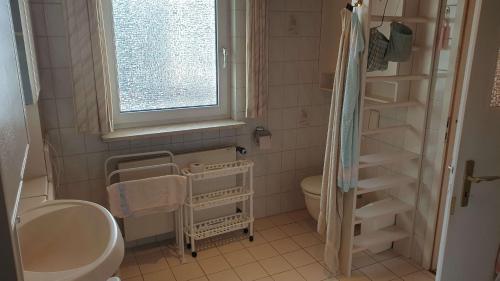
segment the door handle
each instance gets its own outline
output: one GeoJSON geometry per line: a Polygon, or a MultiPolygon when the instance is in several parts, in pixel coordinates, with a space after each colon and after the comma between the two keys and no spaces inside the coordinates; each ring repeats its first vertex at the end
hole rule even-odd
{"type": "Polygon", "coordinates": [[[468,176],[467,179],[473,183],[489,182],[497,180],[500,180],[500,176],[486,176],[478,177],[468,176]]]}
{"type": "Polygon", "coordinates": [[[483,176],[477,177],[473,176],[475,161],[473,160],[467,160],[466,163],[464,180],[464,184],[462,194],[461,206],[464,207],[468,206],[468,204],[470,196],[470,192],[472,185],[472,183],[491,182],[491,181],[500,180],[500,176],[483,176]]]}

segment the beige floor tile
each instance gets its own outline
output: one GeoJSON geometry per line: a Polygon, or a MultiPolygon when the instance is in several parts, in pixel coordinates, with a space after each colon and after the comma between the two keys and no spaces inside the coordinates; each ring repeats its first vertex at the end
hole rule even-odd
{"type": "Polygon", "coordinates": [[[364,252],[357,252],[359,253],[354,253],[352,259],[352,265],[354,269],[355,269],[363,267],[377,263],[378,262],[366,253],[364,252]]]}
{"type": "Polygon", "coordinates": [[[379,253],[372,253],[369,251],[367,251],[368,254],[378,262],[381,262],[385,260],[391,259],[397,257],[401,256],[395,252],[391,250],[387,250],[379,253]]]}
{"type": "Polygon", "coordinates": [[[288,216],[295,221],[299,221],[307,219],[311,219],[311,217],[307,210],[308,209],[300,209],[302,210],[293,211],[288,213],[288,216]]]}
{"type": "Polygon", "coordinates": [[[268,274],[272,275],[287,271],[293,269],[291,265],[282,257],[280,256],[270,258],[266,259],[259,261],[259,262],[264,269],[265,269],[268,274]]]}
{"type": "Polygon", "coordinates": [[[300,250],[300,246],[296,243],[290,238],[284,238],[286,239],[282,239],[270,242],[271,246],[278,251],[279,254],[282,254],[298,250],[299,248],[300,250]]]}
{"type": "Polygon", "coordinates": [[[204,276],[204,273],[200,266],[196,263],[188,263],[190,264],[185,264],[177,266],[172,268],[172,271],[177,281],[185,281],[204,276]]]}
{"type": "Polygon", "coordinates": [[[126,249],[125,252],[123,260],[123,262],[126,262],[135,261],[135,255],[133,251],[132,250],[126,249]]]}
{"type": "Polygon", "coordinates": [[[234,268],[235,272],[237,273],[241,280],[246,281],[251,281],[261,279],[268,276],[267,275],[267,274],[260,264],[256,262],[248,264],[238,267],[234,268]]]}
{"type": "Polygon", "coordinates": [[[241,250],[225,254],[223,255],[232,267],[235,267],[250,263],[257,261],[256,260],[250,253],[247,249],[243,249],[241,250]]]}
{"type": "Polygon", "coordinates": [[[139,266],[141,273],[144,274],[162,270],[168,268],[168,264],[166,260],[161,251],[154,251],[156,252],[146,253],[142,254],[138,256],[136,256],[137,263],[139,266]]]}
{"type": "MultiPolygon", "coordinates": [[[[201,277],[189,280],[190,281],[209,281],[209,280],[206,276],[202,276],[204,277],[201,277]]],[[[237,278],[236,280],[238,280],[237,278]]]]}
{"type": "Polygon", "coordinates": [[[395,259],[386,260],[381,263],[391,271],[400,277],[408,275],[415,272],[419,271],[419,269],[401,258],[393,258],[395,259]]]}
{"type": "Polygon", "coordinates": [[[309,232],[311,232],[311,230],[307,227],[296,222],[295,222],[293,223],[292,223],[280,226],[279,228],[285,233],[289,236],[292,236],[301,234],[309,232]]]}
{"type": "Polygon", "coordinates": [[[261,231],[260,233],[264,238],[268,242],[277,240],[282,239],[287,237],[287,234],[279,229],[278,227],[274,227],[266,230],[261,231]]]}
{"type": "Polygon", "coordinates": [[[264,277],[264,278],[256,280],[257,281],[275,281],[270,277],[264,277]]]}
{"type": "Polygon", "coordinates": [[[340,281],[370,281],[370,280],[365,274],[358,270],[356,270],[352,272],[351,277],[347,277],[342,275],[335,277],[340,281]]]}
{"type": "MultiPolygon", "coordinates": [[[[170,267],[174,267],[176,266],[181,265],[181,261],[175,250],[169,249],[165,249],[163,252],[166,259],[170,267]]],[[[191,256],[191,251],[187,250],[185,252],[184,259],[184,263],[196,263],[196,259],[191,256]]]]}
{"type": "Polygon", "coordinates": [[[267,218],[260,218],[255,220],[254,223],[254,229],[258,231],[263,231],[261,230],[269,229],[275,227],[275,226],[271,218],[269,217],[265,217],[267,218]]]}
{"type": "Polygon", "coordinates": [[[197,251],[197,255],[196,259],[199,261],[200,260],[217,256],[221,256],[221,252],[215,247],[212,248],[204,249],[197,251]]]}
{"type": "Polygon", "coordinates": [[[303,266],[316,262],[314,258],[302,249],[296,251],[285,254],[282,256],[295,268],[303,266]]]}
{"type": "Polygon", "coordinates": [[[138,276],[142,275],[141,274],[139,267],[136,262],[134,257],[130,258],[128,258],[124,259],[124,260],[120,266],[119,271],[119,276],[124,279],[133,277],[138,276]]]}
{"type": "Polygon", "coordinates": [[[278,226],[288,224],[294,222],[294,220],[286,213],[282,214],[281,214],[270,217],[270,218],[274,225],[278,226]]]}
{"type": "Polygon", "coordinates": [[[314,258],[319,262],[323,262],[324,258],[324,256],[325,244],[317,244],[303,249],[307,252],[314,258]]]}
{"type": "Polygon", "coordinates": [[[224,254],[224,253],[228,253],[240,250],[244,248],[244,246],[242,242],[240,241],[235,241],[230,243],[217,247],[220,252],[224,254]]]}
{"type": "Polygon", "coordinates": [[[307,233],[306,233],[290,237],[294,240],[294,241],[302,247],[304,248],[319,244],[321,244],[321,241],[311,232],[307,233]]]}
{"type": "Polygon", "coordinates": [[[360,271],[361,271],[373,281],[386,281],[393,280],[399,277],[397,277],[397,276],[382,265],[380,264],[372,264],[374,265],[367,266],[360,269],[360,271]]]}
{"type": "Polygon", "coordinates": [[[405,281],[433,281],[435,280],[435,276],[429,272],[427,271],[418,271],[420,272],[413,273],[406,276],[404,276],[401,278],[405,281]]]}
{"type": "Polygon", "coordinates": [[[172,271],[169,269],[165,269],[167,270],[163,270],[146,274],[143,275],[144,281],[174,281],[176,280],[173,275],[172,271]]]}
{"type": "Polygon", "coordinates": [[[135,277],[123,279],[121,280],[126,281],[144,281],[143,277],[141,276],[137,276],[135,277]]]}
{"type": "Polygon", "coordinates": [[[229,270],[225,270],[217,273],[211,274],[207,278],[211,281],[236,281],[241,280],[238,276],[234,270],[230,269],[229,270]]]}
{"type": "Polygon", "coordinates": [[[260,260],[276,256],[278,255],[278,252],[269,244],[264,244],[254,247],[248,248],[249,252],[253,255],[256,260],[260,260]]]}
{"type": "Polygon", "coordinates": [[[330,277],[331,277],[329,271],[327,270],[318,263],[317,262],[301,267],[295,269],[308,281],[319,281],[324,280],[330,277]]]}
{"type": "Polygon", "coordinates": [[[309,219],[308,219],[297,222],[298,223],[304,227],[309,229],[312,232],[316,232],[317,230],[317,221],[316,221],[311,218],[309,219]]]}
{"type": "Polygon", "coordinates": [[[275,281],[305,281],[305,279],[295,270],[292,270],[288,271],[275,275],[272,276],[275,281]]]}
{"type": "Polygon", "coordinates": [[[225,270],[232,268],[231,267],[227,262],[223,256],[216,256],[214,257],[213,257],[201,260],[198,262],[201,267],[207,275],[225,270]]]}
{"type": "Polygon", "coordinates": [[[255,232],[254,235],[254,240],[252,241],[248,241],[250,240],[246,239],[240,242],[244,245],[245,249],[246,248],[255,246],[260,245],[267,243],[267,242],[259,232],[255,232]]]}

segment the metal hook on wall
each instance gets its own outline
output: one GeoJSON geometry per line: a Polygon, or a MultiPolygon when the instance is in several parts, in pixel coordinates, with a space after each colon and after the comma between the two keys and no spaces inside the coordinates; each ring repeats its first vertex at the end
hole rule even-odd
{"type": "Polygon", "coordinates": [[[347,9],[352,12],[354,7],[361,7],[362,5],[362,0],[360,0],[356,1],[357,2],[353,5],[349,2],[347,3],[346,8],[347,9]]]}

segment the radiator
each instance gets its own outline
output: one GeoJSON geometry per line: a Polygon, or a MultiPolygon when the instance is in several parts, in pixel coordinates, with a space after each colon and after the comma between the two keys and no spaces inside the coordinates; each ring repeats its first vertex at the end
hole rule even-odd
{"type": "MultiPolygon", "coordinates": [[[[174,231],[174,220],[173,213],[160,213],[134,218],[124,218],[124,234],[126,243],[146,238],[167,234],[174,231]]],[[[175,155],[175,162],[181,168],[187,167],[190,163],[197,162],[210,164],[215,163],[234,161],[236,160],[236,147],[227,147],[227,148],[208,150],[175,155]]],[[[200,183],[194,183],[194,194],[210,192],[222,188],[233,187],[236,183],[236,176],[204,181],[200,183]]],[[[234,213],[236,205],[228,205],[217,208],[206,210],[195,215],[196,221],[200,221],[212,218],[218,216],[228,215],[234,213]]],[[[155,158],[123,162],[118,164],[118,168],[121,169],[155,165],[170,162],[169,157],[159,157],[155,158]]],[[[157,176],[165,172],[161,170],[154,171],[145,171],[126,173],[120,176],[120,181],[139,179],[148,177],[157,176]]]]}

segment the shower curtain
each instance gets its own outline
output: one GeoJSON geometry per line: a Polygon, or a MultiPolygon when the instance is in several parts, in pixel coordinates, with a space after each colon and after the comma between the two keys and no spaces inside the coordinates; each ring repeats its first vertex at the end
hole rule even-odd
{"type": "Polygon", "coordinates": [[[113,131],[112,109],[110,101],[111,97],[109,81],[109,75],[105,42],[101,17],[102,17],[102,2],[95,0],[73,0],[71,1],[66,1],[66,7],[68,26],[70,53],[74,91],[75,119],[78,132],[86,134],[106,134],[113,131]]]}
{"type": "Polygon", "coordinates": [[[268,4],[268,0],[247,0],[246,5],[246,95],[246,118],[255,118],[263,116],[264,111],[267,106],[268,68],[268,44],[269,22],[268,12],[267,8],[268,4]]]}
{"type": "Polygon", "coordinates": [[[337,177],[340,141],[340,123],[348,62],[350,37],[352,13],[344,8],[341,12],[342,33],[341,33],[339,49],[334,81],[330,111],[325,158],[321,191],[320,212],[318,220],[318,232],[325,237],[325,246],[324,261],[330,271],[335,274],[338,271],[339,263],[339,256],[341,233],[341,226],[343,203],[342,191],[337,188],[337,177]]]}
{"type": "Polygon", "coordinates": [[[330,271],[335,274],[339,269],[339,260],[344,201],[344,192],[357,185],[357,177],[359,149],[359,131],[360,58],[365,45],[359,20],[356,15],[344,8],[341,12],[342,30],[333,89],[329,123],[321,192],[320,211],[318,222],[318,232],[325,237],[325,246],[324,261],[330,271]]]}

